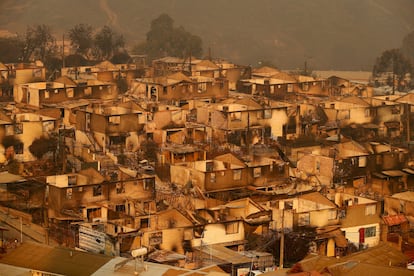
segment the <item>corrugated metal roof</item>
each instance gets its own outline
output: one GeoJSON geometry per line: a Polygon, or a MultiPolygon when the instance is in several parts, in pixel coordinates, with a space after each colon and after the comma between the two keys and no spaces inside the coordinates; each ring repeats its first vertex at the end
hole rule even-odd
{"type": "MultiPolygon", "coordinates": [[[[359,252],[342,257],[337,259],[332,257],[320,256],[315,256],[306,258],[299,262],[300,265],[304,271],[309,271],[314,270],[321,271],[332,266],[335,266],[341,263],[350,262],[354,262],[375,265],[375,266],[384,267],[388,266],[390,264],[394,266],[394,267],[399,265],[404,264],[408,261],[408,257],[401,252],[397,249],[385,243],[381,243],[378,245],[359,252]]],[[[367,275],[362,273],[359,275],[367,275]]],[[[390,275],[388,274],[380,274],[383,275],[390,275]]]]}
{"type": "Polygon", "coordinates": [[[277,73],[281,72],[281,71],[275,68],[267,66],[264,66],[260,68],[253,68],[252,71],[252,75],[258,75],[266,77],[266,76],[270,76],[277,73]]]}
{"type": "Polygon", "coordinates": [[[382,174],[392,177],[401,177],[407,174],[400,170],[388,170],[386,171],[382,171],[382,174]]]}
{"type": "Polygon", "coordinates": [[[337,207],[334,203],[324,196],[318,192],[314,192],[312,193],[304,194],[299,196],[298,198],[311,201],[316,203],[326,205],[324,206],[319,206],[319,209],[323,209],[327,207],[335,208],[337,207]]]}
{"type": "Polygon", "coordinates": [[[209,245],[199,248],[199,250],[205,253],[213,256],[216,258],[228,263],[237,264],[241,264],[250,263],[251,259],[233,250],[229,249],[224,246],[213,244],[214,245],[209,245]]]}
{"type": "Polygon", "coordinates": [[[408,221],[406,217],[404,215],[400,214],[398,215],[394,215],[384,216],[383,219],[385,223],[389,226],[398,225],[408,221]]]}
{"type": "Polygon", "coordinates": [[[414,170],[413,170],[409,168],[404,168],[403,171],[409,174],[414,174],[414,170]]]}
{"type": "Polygon", "coordinates": [[[242,167],[246,167],[246,164],[231,153],[226,153],[228,154],[223,154],[215,157],[214,160],[216,160],[229,163],[230,164],[238,165],[242,167]]]}
{"type": "Polygon", "coordinates": [[[2,63],[0,61],[0,70],[8,70],[7,66],[6,66],[2,63]]]}
{"type": "Polygon", "coordinates": [[[414,201],[414,192],[410,191],[406,191],[406,192],[397,193],[392,195],[392,198],[396,198],[407,201],[414,201]]]}
{"type": "Polygon", "coordinates": [[[159,263],[163,263],[176,261],[185,259],[186,257],[185,255],[170,251],[166,250],[156,250],[148,255],[149,260],[153,260],[159,263]]]}
{"type": "Polygon", "coordinates": [[[406,93],[406,94],[397,99],[396,98],[396,102],[407,103],[411,104],[414,103],[414,93],[406,93]]]}
{"type": "Polygon", "coordinates": [[[332,71],[313,71],[313,73],[319,77],[324,78],[328,78],[334,76],[335,76],[352,81],[363,81],[368,82],[372,76],[372,72],[370,71],[336,71],[330,70],[332,71]]]}
{"type": "Polygon", "coordinates": [[[184,60],[180,58],[176,57],[166,56],[168,57],[159,58],[161,59],[154,60],[154,62],[158,62],[173,63],[183,63],[184,60]]]}
{"type": "Polygon", "coordinates": [[[22,176],[12,174],[8,172],[0,172],[0,184],[10,183],[19,182],[25,181],[25,178],[21,177],[22,176]]]}
{"type": "Polygon", "coordinates": [[[93,273],[106,263],[111,260],[111,257],[97,254],[93,254],[64,248],[56,248],[38,243],[24,242],[24,243],[0,259],[0,263],[1,263],[43,271],[66,275],[88,276],[93,273]]]}

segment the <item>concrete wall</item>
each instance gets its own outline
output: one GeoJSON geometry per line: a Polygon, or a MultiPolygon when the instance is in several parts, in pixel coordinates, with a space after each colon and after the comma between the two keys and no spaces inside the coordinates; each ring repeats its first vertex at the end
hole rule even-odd
{"type": "Polygon", "coordinates": [[[194,239],[191,241],[193,246],[201,246],[201,242],[204,245],[224,243],[241,241],[245,239],[245,232],[243,222],[240,221],[230,222],[238,225],[238,232],[233,234],[226,234],[226,230],[225,223],[209,224],[205,225],[203,238],[194,239]]]}
{"type": "Polygon", "coordinates": [[[359,229],[364,228],[373,227],[377,228],[375,232],[377,234],[373,237],[366,237],[365,235],[365,240],[364,245],[371,247],[378,245],[380,240],[380,227],[379,223],[374,223],[376,224],[366,224],[353,227],[341,228],[341,231],[345,231],[345,238],[350,242],[358,246],[359,242],[359,229]]]}

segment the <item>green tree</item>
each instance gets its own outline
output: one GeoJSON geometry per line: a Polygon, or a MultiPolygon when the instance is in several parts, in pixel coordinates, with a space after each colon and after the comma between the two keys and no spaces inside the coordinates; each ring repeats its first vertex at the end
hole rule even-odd
{"type": "Polygon", "coordinates": [[[53,54],[56,49],[54,35],[53,37],[51,29],[48,25],[40,24],[42,25],[28,26],[24,35],[23,42],[23,50],[22,57],[23,61],[27,62],[33,59],[39,59],[45,61],[46,57],[53,54]]]}
{"type": "Polygon", "coordinates": [[[400,87],[404,81],[407,74],[412,72],[412,67],[410,62],[402,53],[400,49],[390,49],[392,50],[387,50],[382,53],[381,56],[376,59],[376,62],[373,68],[373,75],[378,77],[386,73],[392,73],[391,84],[394,87],[396,81],[400,87]]]}
{"type": "Polygon", "coordinates": [[[168,14],[161,14],[160,16],[152,21],[150,29],[147,33],[146,38],[146,42],[136,46],[133,52],[141,53],[143,52],[147,54],[150,60],[166,56],[174,56],[183,58],[192,55],[198,57],[202,55],[202,41],[200,37],[192,34],[187,31],[181,26],[177,28],[174,27],[173,20],[168,14]]]}
{"type": "Polygon", "coordinates": [[[122,48],[124,47],[125,43],[124,37],[120,34],[117,33],[108,26],[104,26],[100,31],[95,34],[94,39],[94,56],[100,60],[104,59],[105,60],[109,59],[122,48]]]}
{"type": "Polygon", "coordinates": [[[87,24],[77,24],[72,28],[68,31],[70,42],[71,40],[71,44],[76,50],[76,54],[79,54],[83,56],[88,59],[89,56],[93,47],[94,42],[93,33],[93,27],[87,24]]]}

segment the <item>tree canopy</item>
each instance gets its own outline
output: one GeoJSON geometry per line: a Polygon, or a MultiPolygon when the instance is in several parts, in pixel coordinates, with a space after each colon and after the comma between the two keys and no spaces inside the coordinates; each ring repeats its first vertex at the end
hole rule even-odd
{"type": "MultiPolygon", "coordinates": [[[[11,38],[0,38],[0,54],[3,62],[30,62],[35,60],[39,60],[43,61],[47,69],[52,72],[61,68],[62,61],[61,52],[58,47],[50,26],[43,24],[28,26],[24,34],[11,38]]],[[[191,56],[200,57],[202,54],[202,41],[200,37],[189,32],[181,26],[175,28],[173,19],[168,14],[162,14],[153,20],[152,20],[150,28],[146,35],[146,41],[140,45],[135,47],[135,52],[148,54],[149,60],[167,56],[174,56],[183,58],[191,56]]],[[[75,56],[82,57],[86,60],[73,59],[68,63],[79,64],[83,64],[90,60],[109,60],[113,59],[114,62],[123,62],[128,61],[130,57],[125,49],[125,40],[123,35],[117,32],[107,25],[99,29],[94,29],[91,25],[81,23],[74,26],[67,31],[67,36],[75,52],[75,56]]]]}
{"type": "Polygon", "coordinates": [[[68,31],[70,42],[71,40],[71,45],[76,49],[75,53],[87,58],[91,54],[91,50],[93,46],[93,27],[87,24],[77,24],[68,31]]]}
{"type": "Polygon", "coordinates": [[[116,32],[108,26],[105,26],[95,34],[94,39],[94,56],[98,59],[109,59],[116,53],[125,46],[125,42],[124,37],[116,32]]]}
{"type": "MultiPolygon", "coordinates": [[[[380,57],[377,58],[375,64],[373,68],[373,75],[377,77],[385,73],[391,73],[396,79],[398,86],[402,85],[405,79],[407,74],[412,73],[412,67],[410,62],[402,53],[400,49],[390,49],[392,50],[387,50],[382,53],[380,57]]],[[[392,81],[391,84],[393,86],[396,84],[392,81]]]]}
{"type": "Polygon", "coordinates": [[[22,60],[25,62],[29,61],[32,59],[39,59],[45,61],[46,57],[53,54],[56,49],[55,39],[52,33],[50,26],[42,24],[40,25],[28,26],[24,35],[23,42],[23,47],[22,60]]]}
{"type": "Polygon", "coordinates": [[[404,56],[410,60],[411,64],[414,64],[414,30],[407,35],[405,36],[403,40],[401,49],[404,56]]]}
{"type": "Polygon", "coordinates": [[[387,83],[394,88],[396,87],[400,90],[412,86],[413,82],[412,78],[414,73],[414,31],[412,31],[403,38],[402,44],[401,48],[392,49],[386,50],[377,58],[373,67],[373,76],[378,77],[388,75],[387,83]]]}
{"type": "Polygon", "coordinates": [[[56,150],[57,144],[57,140],[53,138],[40,137],[40,138],[34,140],[32,144],[29,146],[29,150],[37,159],[41,159],[45,153],[46,154],[48,152],[52,152],[56,150]]]}
{"type": "Polygon", "coordinates": [[[200,37],[192,34],[184,29],[182,26],[175,28],[173,19],[168,14],[162,14],[151,22],[151,27],[146,36],[146,42],[135,47],[135,52],[143,52],[147,54],[150,60],[167,56],[174,56],[183,58],[192,55],[198,57],[202,55],[202,41],[200,37]]]}

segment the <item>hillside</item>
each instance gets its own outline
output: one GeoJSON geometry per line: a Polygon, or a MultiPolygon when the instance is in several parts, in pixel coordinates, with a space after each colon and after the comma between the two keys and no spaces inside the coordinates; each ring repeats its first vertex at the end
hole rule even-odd
{"type": "Polygon", "coordinates": [[[202,37],[206,54],[209,47],[214,57],[223,57],[239,63],[256,65],[260,62],[266,62],[282,68],[295,68],[302,67],[305,59],[312,68],[324,69],[370,70],[375,58],[384,50],[400,46],[403,37],[414,29],[414,1],[410,0],[271,0],[250,1],[246,0],[210,0],[205,2],[190,0],[154,0],[150,1],[138,0],[73,0],[69,1],[59,0],[1,0],[0,5],[0,29],[6,29],[13,32],[23,33],[27,25],[43,23],[51,25],[56,36],[78,23],[87,23],[97,27],[107,24],[126,35],[128,45],[132,45],[144,40],[151,21],[162,13],[167,13],[173,18],[176,26],[182,25],[185,29],[202,37]]]}

